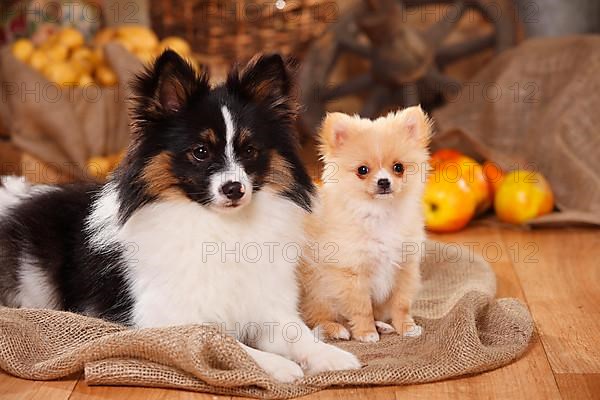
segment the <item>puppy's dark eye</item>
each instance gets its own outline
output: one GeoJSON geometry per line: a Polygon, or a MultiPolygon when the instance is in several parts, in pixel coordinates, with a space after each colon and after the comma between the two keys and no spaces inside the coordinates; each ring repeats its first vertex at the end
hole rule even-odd
{"type": "Polygon", "coordinates": [[[396,163],[395,165],[394,163],[393,169],[396,174],[403,174],[404,171],[404,167],[402,163],[396,163]]]}
{"type": "Polygon", "coordinates": [[[245,149],[245,156],[248,158],[255,158],[257,155],[258,157],[258,150],[254,147],[250,145],[248,145],[245,149]]]}
{"type": "Polygon", "coordinates": [[[363,166],[358,167],[357,172],[359,175],[363,176],[369,173],[369,169],[368,167],[363,165],[363,166]]]}
{"type": "Polygon", "coordinates": [[[193,149],[191,155],[198,161],[205,161],[209,156],[209,151],[207,146],[203,144],[200,144],[193,149]]]}

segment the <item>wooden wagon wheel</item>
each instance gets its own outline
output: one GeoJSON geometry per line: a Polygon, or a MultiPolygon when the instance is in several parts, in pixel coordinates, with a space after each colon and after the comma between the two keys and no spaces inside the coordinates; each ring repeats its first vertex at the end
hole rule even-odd
{"type": "Polygon", "coordinates": [[[462,58],[478,52],[486,48],[495,47],[497,53],[513,45],[515,27],[507,12],[498,13],[489,6],[489,0],[365,0],[357,4],[340,17],[319,40],[314,43],[308,51],[299,75],[300,99],[305,108],[301,120],[301,127],[306,136],[314,133],[325,113],[327,102],[358,93],[367,93],[360,115],[367,117],[373,117],[386,108],[392,106],[408,106],[418,104],[422,101],[423,90],[437,92],[444,97],[451,96],[463,86],[459,81],[443,73],[444,66],[462,58]],[[495,26],[493,33],[457,44],[445,45],[444,40],[452,31],[462,15],[469,9],[477,11],[495,26]],[[343,53],[355,54],[369,62],[369,70],[364,74],[350,78],[341,84],[331,87],[328,82],[331,72],[343,53]],[[406,16],[412,7],[432,4],[453,5],[448,8],[450,13],[423,32],[406,23],[406,16]]]}

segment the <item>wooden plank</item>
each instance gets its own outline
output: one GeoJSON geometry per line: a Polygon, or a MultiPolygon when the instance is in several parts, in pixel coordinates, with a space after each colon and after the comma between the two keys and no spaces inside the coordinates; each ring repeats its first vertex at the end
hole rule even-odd
{"type": "Polygon", "coordinates": [[[600,399],[600,374],[557,374],[556,378],[562,397],[566,400],[575,399],[579,400],[584,399],[600,399]]]}
{"type": "Polygon", "coordinates": [[[465,246],[465,256],[471,256],[472,253],[482,256],[491,266],[496,274],[497,284],[497,297],[514,297],[519,299],[524,302],[525,298],[520,283],[512,265],[511,259],[511,255],[505,246],[502,237],[499,232],[498,228],[487,227],[483,226],[474,226],[466,230],[450,234],[430,234],[428,238],[452,245],[457,245],[465,246]]]}
{"type": "Polygon", "coordinates": [[[475,376],[429,384],[400,387],[396,389],[397,399],[454,399],[458,400],[469,399],[477,400],[484,399],[560,399],[561,397],[539,339],[535,339],[531,347],[525,355],[515,362],[504,367],[475,376]]]}
{"type": "Polygon", "coordinates": [[[395,398],[396,392],[396,387],[391,386],[387,387],[357,388],[333,389],[321,391],[301,398],[303,400],[390,400],[395,398]]]}
{"type": "Polygon", "coordinates": [[[543,230],[528,232],[503,232],[502,234],[508,246],[516,246],[529,249],[515,258],[514,265],[524,291],[552,369],[555,374],[600,374],[600,306],[600,236],[597,230],[574,229],[566,230],[543,230]]]}
{"type": "MultiPolygon", "coordinates": [[[[437,399],[528,398],[559,399],[560,394],[540,340],[534,337],[531,347],[519,360],[499,369],[475,376],[429,384],[417,385],[396,388],[396,398],[437,399]]],[[[511,252],[507,249],[499,230],[495,228],[477,226],[454,234],[430,235],[431,238],[446,243],[464,245],[487,260],[495,271],[497,279],[497,297],[516,297],[525,303],[525,296],[513,267],[511,252]]]]}
{"type": "Polygon", "coordinates": [[[173,390],[154,388],[132,387],[110,386],[89,386],[81,379],[75,387],[69,400],[92,400],[111,399],[146,400],[232,400],[230,396],[217,396],[210,394],[199,393],[180,390],[173,390]]]}
{"type": "Polygon", "coordinates": [[[77,379],[54,381],[33,381],[17,378],[0,371],[0,400],[67,400],[76,384],[77,379]]]}

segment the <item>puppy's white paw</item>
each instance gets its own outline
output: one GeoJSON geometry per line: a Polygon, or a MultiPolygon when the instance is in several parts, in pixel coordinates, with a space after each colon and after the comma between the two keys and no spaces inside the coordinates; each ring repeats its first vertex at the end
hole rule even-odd
{"type": "Polygon", "coordinates": [[[335,337],[335,339],[346,340],[350,340],[351,336],[350,331],[344,327],[337,332],[337,337],[335,337]]]}
{"type": "Polygon", "coordinates": [[[423,331],[422,327],[414,323],[412,325],[405,328],[403,334],[404,337],[417,337],[421,336],[423,331]]]}
{"type": "Polygon", "coordinates": [[[322,343],[318,350],[307,357],[302,364],[308,374],[315,374],[326,371],[359,369],[362,365],[355,355],[334,346],[322,343]]]}
{"type": "Polygon", "coordinates": [[[382,321],[375,321],[375,325],[377,330],[380,334],[388,334],[393,333],[395,332],[395,328],[390,324],[386,323],[382,321]]]}
{"type": "Polygon", "coordinates": [[[327,339],[344,340],[350,340],[351,335],[348,329],[342,325],[338,323],[326,323],[328,324],[319,325],[313,329],[313,333],[321,340],[327,339]]]}
{"type": "Polygon", "coordinates": [[[367,343],[371,343],[378,342],[380,338],[379,339],[379,335],[376,330],[375,332],[370,332],[363,335],[358,336],[354,336],[354,339],[361,342],[367,343]]]}
{"type": "Polygon", "coordinates": [[[296,363],[281,356],[272,353],[264,352],[257,352],[251,355],[260,367],[277,381],[285,383],[291,383],[303,377],[304,374],[300,366],[296,363]]]}

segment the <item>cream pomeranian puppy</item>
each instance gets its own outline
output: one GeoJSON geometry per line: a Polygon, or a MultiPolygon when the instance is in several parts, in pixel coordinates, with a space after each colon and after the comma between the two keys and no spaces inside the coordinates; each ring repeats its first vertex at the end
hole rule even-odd
{"type": "Polygon", "coordinates": [[[420,264],[425,238],[422,198],[428,168],[430,127],[429,119],[419,106],[415,106],[372,120],[336,113],[328,114],[320,131],[321,155],[326,165],[318,201],[314,211],[307,221],[307,230],[312,243],[305,253],[305,260],[299,271],[302,292],[301,311],[306,322],[323,336],[334,339],[353,339],[365,342],[379,341],[379,333],[397,332],[406,335],[420,335],[421,330],[411,318],[411,304],[420,288],[420,264]]]}

